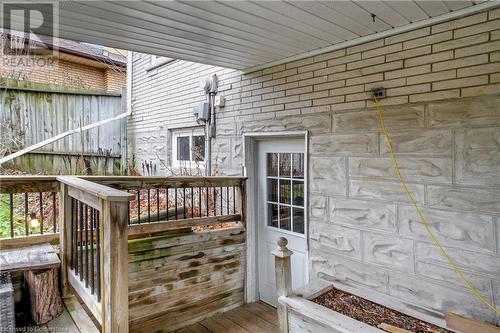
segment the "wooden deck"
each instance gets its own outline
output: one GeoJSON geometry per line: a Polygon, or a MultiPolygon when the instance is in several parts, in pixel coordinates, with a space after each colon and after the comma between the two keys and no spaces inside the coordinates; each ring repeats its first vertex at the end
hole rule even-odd
{"type": "Polygon", "coordinates": [[[64,299],[63,309],[63,313],[58,317],[44,325],[37,326],[32,324],[28,326],[20,327],[18,331],[35,332],[53,332],[76,333],[99,333],[99,331],[81,305],[75,297],[64,299]]]}
{"type": "Polygon", "coordinates": [[[255,333],[273,333],[278,332],[278,321],[276,309],[262,302],[258,302],[244,305],[229,311],[209,318],[180,330],[176,333],[246,333],[250,332],[255,333]]]}
{"type": "MultiPolygon", "coordinates": [[[[200,322],[177,331],[176,333],[274,333],[278,331],[277,324],[278,322],[276,309],[262,302],[246,304],[230,311],[208,318],[200,322]]],[[[94,325],[85,311],[75,298],[70,299],[65,299],[63,314],[45,325],[25,327],[26,331],[47,332],[86,333],[99,333],[99,331],[94,325]]]]}
{"type": "Polygon", "coordinates": [[[63,306],[63,312],[60,316],[46,324],[37,326],[33,324],[26,326],[18,327],[19,331],[34,332],[59,332],[78,333],[82,333],[78,328],[67,310],[66,306],[63,306]]]}

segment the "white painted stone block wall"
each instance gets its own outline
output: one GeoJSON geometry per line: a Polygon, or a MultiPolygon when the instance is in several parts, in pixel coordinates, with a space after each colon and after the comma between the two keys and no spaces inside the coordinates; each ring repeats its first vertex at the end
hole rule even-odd
{"type": "Polygon", "coordinates": [[[402,172],[432,229],[454,259],[478,289],[500,307],[500,8],[430,27],[247,74],[235,71],[181,61],[175,61],[151,72],[145,69],[149,64],[149,55],[134,54],[133,115],[128,127],[131,154],[135,154],[137,165],[150,160],[168,167],[158,167],[158,174],[167,175],[169,171],[172,129],[196,125],[191,113],[192,106],[205,98],[198,86],[199,79],[217,73],[221,83],[221,94],[226,97],[226,106],[218,111],[217,135],[212,148],[218,174],[240,175],[243,158],[242,133],[256,131],[309,130],[310,134],[309,156],[309,225],[311,274],[394,296],[413,308],[438,312],[453,311],[487,321],[500,323],[500,318],[476,300],[457,278],[425,233],[397,179],[370,97],[372,87],[385,86],[388,98],[381,101],[387,126],[391,134],[402,172]]]}

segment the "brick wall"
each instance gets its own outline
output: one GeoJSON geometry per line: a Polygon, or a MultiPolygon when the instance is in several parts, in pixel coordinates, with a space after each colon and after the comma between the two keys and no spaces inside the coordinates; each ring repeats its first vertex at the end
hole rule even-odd
{"type": "Polygon", "coordinates": [[[118,70],[120,69],[113,69],[107,68],[105,69],[104,70],[104,82],[105,90],[108,91],[121,91],[122,87],[126,86],[126,70],[124,69],[118,70]]]}
{"type": "MultiPolygon", "coordinates": [[[[219,68],[179,61],[163,66],[154,73],[145,71],[149,56],[138,54],[134,56],[133,116],[129,124],[130,152],[142,159],[168,164],[170,140],[168,134],[174,128],[196,125],[191,112],[192,105],[205,99],[196,82],[216,72],[221,78],[221,94],[226,97],[226,106],[218,111],[217,137],[212,148],[217,171],[224,174],[240,174],[243,159],[241,133],[252,131],[308,130],[310,134],[309,156],[309,222],[311,275],[344,282],[358,289],[395,297],[406,307],[432,316],[447,311],[453,311],[487,321],[500,323],[500,318],[480,303],[461,283],[426,235],[395,176],[370,97],[371,88],[382,86],[387,89],[387,98],[382,100],[386,122],[401,163],[402,171],[433,230],[460,267],[485,296],[500,306],[500,96],[500,8],[383,39],[247,74],[219,68]]],[[[168,166],[160,172],[169,173],[168,166]]]]}
{"type": "Polygon", "coordinates": [[[89,65],[73,62],[52,57],[41,56],[31,57],[20,57],[22,56],[11,57],[0,53],[0,76],[12,79],[74,87],[91,90],[120,91],[121,87],[125,85],[126,79],[125,69],[121,72],[106,68],[94,67],[89,65]]]}

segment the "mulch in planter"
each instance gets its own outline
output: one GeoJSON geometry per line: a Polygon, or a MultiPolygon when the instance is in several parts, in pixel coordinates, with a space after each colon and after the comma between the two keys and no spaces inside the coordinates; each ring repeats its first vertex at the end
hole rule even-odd
{"type": "Polygon", "coordinates": [[[414,332],[446,332],[453,333],[450,331],[439,327],[417,319],[373,302],[349,293],[334,288],[312,300],[314,302],[321,305],[369,325],[377,327],[381,324],[384,323],[414,332]]]}

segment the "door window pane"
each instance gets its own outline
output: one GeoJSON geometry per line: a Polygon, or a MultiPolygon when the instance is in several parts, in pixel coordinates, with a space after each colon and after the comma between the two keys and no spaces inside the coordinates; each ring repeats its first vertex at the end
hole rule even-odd
{"type": "Polygon", "coordinates": [[[292,181],[293,187],[293,205],[299,206],[303,206],[304,204],[304,182],[302,181],[298,181],[294,180],[292,181]]]}
{"type": "Polygon", "coordinates": [[[278,202],[278,180],[276,179],[269,179],[267,180],[268,184],[268,200],[274,202],[278,202]]]}
{"type": "Polygon", "coordinates": [[[281,179],[279,180],[280,190],[280,201],[278,202],[285,204],[290,204],[291,192],[291,184],[290,180],[286,179],[281,179]]]}
{"type": "Polygon", "coordinates": [[[291,207],[287,206],[284,206],[280,205],[280,229],[289,230],[291,230],[291,207]]]}
{"type": "Polygon", "coordinates": [[[267,153],[267,176],[278,176],[278,154],[276,153],[267,153]]]}
{"type": "Polygon", "coordinates": [[[177,160],[182,161],[189,161],[190,159],[190,138],[186,136],[181,136],[177,137],[177,160]]]}
{"type": "Polygon", "coordinates": [[[279,225],[278,220],[278,205],[276,204],[269,204],[267,205],[268,209],[268,223],[267,221],[268,226],[274,227],[278,228],[279,225]]]}
{"type": "Polygon", "coordinates": [[[297,208],[293,208],[293,231],[299,233],[304,234],[304,210],[302,209],[297,208]]]}
{"type": "Polygon", "coordinates": [[[201,136],[193,136],[193,143],[192,160],[197,161],[203,161],[205,156],[205,137],[200,135],[201,136]]]}
{"type": "Polygon", "coordinates": [[[293,153],[292,156],[292,177],[297,178],[304,178],[304,154],[302,153],[293,153]]]}
{"type": "Polygon", "coordinates": [[[267,188],[267,202],[268,218],[267,225],[281,229],[304,234],[304,195],[305,190],[304,181],[305,170],[304,165],[304,153],[266,153],[267,175],[266,184],[267,188]]]}
{"type": "Polygon", "coordinates": [[[287,153],[280,153],[279,156],[279,176],[282,177],[290,177],[291,169],[291,154],[287,153]]]}

